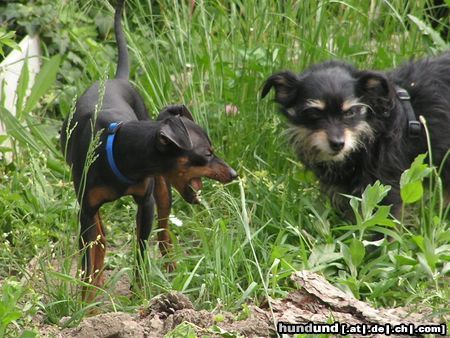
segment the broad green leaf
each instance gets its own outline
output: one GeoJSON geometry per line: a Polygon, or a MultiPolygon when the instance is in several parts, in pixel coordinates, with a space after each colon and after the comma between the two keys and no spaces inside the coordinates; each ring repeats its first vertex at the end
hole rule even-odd
{"type": "Polygon", "coordinates": [[[420,265],[430,277],[434,278],[434,273],[435,267],[430,265],[428,261],[422,253],[420,253],[417,255],[420,265]]]}
{"type": "Polygon", "coordinates": [[[187,322],[183,322],[165,335],[164,338],[197,338],[196,332],[194,327],[193,324],[191,324],[187,322]]]}
{"type": "Polygon", "coordinates": [[[310,255],[308,259],[308,266],[310,267],[314,267],[319,265],[323,263],[329,263],[336,260],[341,258],[340,254],[335,252],[335,245],[333,244],[324,244],[322,245],[318,245],[313,248],[310,255]]]}
{"type": "Polygon", "coordinates": [[[357,267],[361,264],[365,256],[365,248],[363,244],[359,239],[353,238],[350,244],[349,249],[352,259],[353,264],[357,267]]]}
{"type": "Polygon", "coordinates": [[[400,192],[402,200],[406,204],[414,203],[421,199],[424,193],[422,183],[424,178],[430,174],[432,170],[428,165],[423,163],[426,157],[426,154],[419,154],[415,159],[411,165],[409,169],[402,173],[400,180],[400,192]]]}
{"type": "Polygon", "coordinates": [[[400,187],[412,182],[421,181],[430,174],[432,170],[428,165],[423,163],[426,157],[426,154],[419,154],[415,159],[411,165],[409,169],[402,173],[400,180],[400,187]]]}
{"type": "Polygon", "coordinates": [[[371,218],[363,223],[365,229],[373,226],[376,225],[382,225],[392,227],[396,226],[393,220],[389,218],[389,215],[391,206],[383,206],[385,205],[378,207],[377,211],[373,214],[371,218]]]}
{"type": "Polygon", "coordinates": [[[387,195],[391,187],[383,185],[377,180],[373,185],[368,185],[364,191],[362,195],[362,201],[361,205],[362,205],[363,218],[365,219],[371,215],[374,209],[387,195]]]}
{"type": "Polygon", "coordinates": [[[424,190],[423,189],[422,182],[418,181],[414,181],[416,182],[411,182],[405,185],[401,188],[400,193],[402,200],[405,204],[410,204],[416,202],[422,198],[424,190]]]}
{"type": "Polygon", "coordinates": [[[425,241],[423,236],[419,235],[412,237],[412,241],[419,247],[422,252],[425,252],[425,241]]]}
{"type": "Polygon", "coordinates": [[[425,35],[426,35],[430,36],[434,44],[438,49],[443,51],[444,50],[448,48],[449,44],[444,41],[438,32],[421,20],[415,16],[411,15],[408,15],[408,17],[420,30],[425,35]]]}
{"type": "MultiPolygon", "coordinates": [[[[352,277],[356,277],[358,274],[357,267],[354,261],[353,252],[352,252],[350,247],[343,243],[339,243],[340,245],[340,252],[344,260],[350,271],[352,277]]],[[[354,253],[359,257],[360,253],[354,253]]],[[[352,288],[353,292],[357,291],[352,288]]],[[[353,250],[358,251],[358,248],[353,250]]]]}
{"type": "Polygon", "coordinates": [[[37,333],[36,333],[32,331],[27,330],[25,331],[21,334],[19,338],[33,338],[37,337],[37,333]]]}
{"type": "Polygon", "coordinates": [[[1,322],[4,324],[8,324],[15,320],[19,319],[22,315],[21,311],[15,310],[9,310],[8,312],[0,317],[1,322]]]}
{"type": "Polygon", "coordinates": [[[28,97],[27,101],[23,110],[23,114],[27,114],[35,107],[38,102],[45,94],[55,82],[61,60],[61,55],[56,55],[46,62],[45,63],[36,77],[35,82],[31,90],[30,96],[28,97]]]}

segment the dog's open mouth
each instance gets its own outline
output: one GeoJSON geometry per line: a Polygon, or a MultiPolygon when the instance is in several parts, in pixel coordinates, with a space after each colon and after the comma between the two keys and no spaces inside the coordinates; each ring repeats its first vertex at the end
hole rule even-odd
{"type": "Polygon", "coordinates": [[[186,201],[192,204],[196,204],[200,203],[201,199],[201,195],[202,183],[201,178],[192,178],[184,190],[184,196],[183,196],[186,201]]]}

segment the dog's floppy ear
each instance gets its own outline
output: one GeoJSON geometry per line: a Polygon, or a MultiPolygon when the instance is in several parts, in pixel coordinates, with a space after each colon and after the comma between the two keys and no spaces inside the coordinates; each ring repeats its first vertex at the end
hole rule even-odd
{"type": "Polygon", "coordinates": [[[391,114],[393,100],[395,95],[395,91],[393,86],[384,74],[370,71],[362,71],[357,74],[357,81],[355,89],[356,95],[360,97],[372,107],[374,113],[387,119],[391,114]]]}
{"type": "Polygon", "coordinates": [[[158,139],[158,143],[161,147],[162,150],[166,149],[170,144],[173,144],[179,148],[185,150],[191,150],[193,146],[189,133],[181,117],[179,116],[174,116],[166,119],[162,122],[159,132],[158,139]]]}
{"type": "Polygon", "coordinates": [[[169,117],[174,116],[182,116],[194,121],[193,117],[191,113],[187,108],[185,105],[169,105],[164,108],[159,114],[157,118],[157,120],[163,120],[169,117]]]}
{"type": "Polygon", "coordinates": [[[283,105],[286,105],[292,101],[295,97],[298,91],[298,87],[299,81],[297,75],[289,71],[285,71],[278,73],[274,74],[268,78],[264,84],[261,95],[263,99],[267,95],[273,86],[275,88],[275,101],[283,105]]]}
{"type": "Polygon", "coordinates": [[[371,97],[390,97],[392,93],[392,88],[387,78],[384,74],[375,72],[367,71],[362,71],[357,74],[357,82],[356,89],[362,96],[371,97]]]}

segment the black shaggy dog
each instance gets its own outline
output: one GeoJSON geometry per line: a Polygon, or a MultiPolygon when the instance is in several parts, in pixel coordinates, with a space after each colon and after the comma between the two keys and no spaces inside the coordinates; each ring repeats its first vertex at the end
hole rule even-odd
{"type": "MultiPolygon", "coordinates": [[[[264,98],[273,86],[275,90],[275,101],[281,105],[281,111],[288,119],[291,125],[288,131],[291,141],[300,160],[316,174],[323,188],[330,196],[335,206],[343,212],[348,204],[341,194],[361,195],[366,186],[378,180],[393,187],[383,203],[393,205],[393,213],[397,214],[401,205],[399,190],[399,180],[403,171],[407,169],[418,154],[428,152],[425,128],[418,122],[419,116],[424,116],[430,133],[433,164],[440,164],[450,147],[450,52],[442,55],[408,63],[392,71],[380,72],[359,70],[344,62],[332,61],[314,65],[299,75],[286,71],[271,75],[265,83],[262,92],[264,98]]],[[[450,164],[448,159],[442,172],[443,183],[448,198],[450,190],[450,164]]]]}

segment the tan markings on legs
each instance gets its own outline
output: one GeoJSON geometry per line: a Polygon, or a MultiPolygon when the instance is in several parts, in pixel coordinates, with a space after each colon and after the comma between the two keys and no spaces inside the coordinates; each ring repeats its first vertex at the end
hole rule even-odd
{"type": "MultiPolygon", "coordinates": [[[[168,223],[170,212],[171,206],[169,186],[167,184],[164,178],[158,175],[155,179],[155,186],[154,195],[157,208],[158,222],[159,231],[158,232],[158,238],[160,251],[163,256],[170,254],[172,248],[172,244],[169,232],[169,228],[168,223]]],[[[166,265],[167,270],[170,272],[174,270],[176,266],[175,262],[171,262],[166,265]]]]}
{"type": "Polygon", "coordinates": [[[88,194],[88,205],[91,207],[98,207],[102,204],[108,201],[112,201],[116,199],[121,196],[117,195],[116,191],[111,188],[103,186],[99,186],[101,187],[95,187],[90,190],[88,194]]]}
{"type": "Polygon", "coordinates": [[[102,286],[104,281],[103,278],[103,273],[104,261],[106,249],[106,239],[104,229],[101,218],[98,211],[95,217],[97,231],[97,235],[96,242],[94,246],[94,275],[95,277],[93,283],[97,286],[102,286]]]}
{"type": "MultiPolygon", "coordinates": [[[[89,271],[86,271],[86,280],[96,287],[102,287],[104,283],[103,271],[104,261],[106,249],[106,239],[104,229],[99,212],[97,212],[94,217],[95,225],[95,241],[91,243],[86,243],[88,246],[86,254],[89,255],[91,264],[89,271]]],[[[82,298],[89,303],[93,301],[97,292],[97,289],[83,289],[82,298]]]]}

